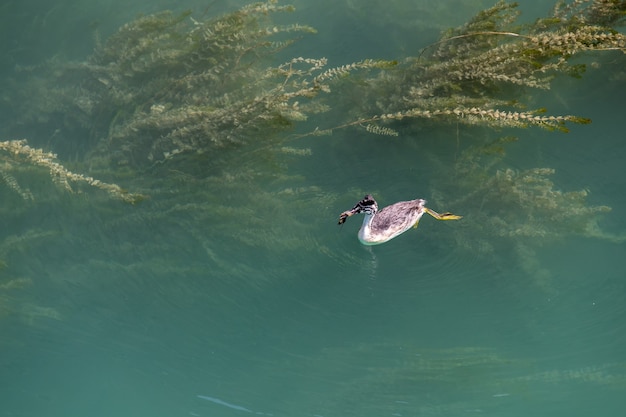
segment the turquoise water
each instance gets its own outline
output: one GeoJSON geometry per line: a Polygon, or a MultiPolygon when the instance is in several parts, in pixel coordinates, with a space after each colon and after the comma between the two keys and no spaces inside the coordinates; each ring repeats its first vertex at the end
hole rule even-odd
{"type": "MultiPolygon", "coordinates": [[[[441,165],[452,167],[467,135],[455,125],[423,130],[414,136],[386,137],[345,130],[328,137],[295,139],[289,146],[308,149],[311,155],[280,160],[280,175],[254,177],[244,185],[213,184],[172,172],[163,181],[179,177],[176,188],[152,189],[150,199],[137,205],[65,194],[24,205],[3,188],[0,233],[0,416],[224,416],[269,415],[278,417],[409,416],[617,416],[626,407],[626,299],[624,142],[623,97],[626,86],[620,64],[608,59],[580,80],[561,80],[541,101],[553,114],[570,113],[592,118],[592,125],[574,126],[568,134],[527,129],[515,132],[520,140],[507,148],[506,165],[515,169],[551,166],[556,190],[589,190],[588,203],[613,208],[599,219],[602,237],[567,234],[560,239],[499,238],[494,231],[468,228],[477,217],[462,206],[432,208],[467,215],[461,222],[438,222],[425,217],[415,229],[381,246],[366,249],[356,239],[361,218],[351,218],[342,228],[336,225],[338,215],[371,191],[382,205],[419,197],[436,202],[441,165]]],[[[464,15],[490,5],[484,2],[441,2],[441,11],[420,2],[397,1],[388,9],[375,2],[347,2],[337,7],[302,0],[291,19],[317,27],[320,33],[293,46],[291,56],[328,56],[338,65],[371,56],[390,58],[411,54],[437,39],[440,29],[464,22],[464,15]],[[398,22],[390,28],[384,25],[384,9],[398,22]],[[419,42],[409,35],[417,29],[419,42]]],[[[94,5],[84,2],[5,3],[0,12],[13,29],[3,47],[9,57],[1,69],[8,78],[14,65],[31,65],[54,54],[80,59],[90,52],[90,37],[76,37],[71,31],[98,25],[104,34],[139,14],[171,7],[205,9],[205,4],[160,1],[127,5],[111,1],[94,5]]],[[[257,153],[242,148],[236,159],[244,168],[263,172],[269,164],[257,153]]],[[[522,5],[528,15],[545,11],[545,6],[522,5]]],[[[209,10],[231,10],[235,5],[218,1],[209,10]]],[[[31,184],[33,192],[47,184],[31,184]]],[[[499,206],[483,208],[497,214],[499,206]]]]}

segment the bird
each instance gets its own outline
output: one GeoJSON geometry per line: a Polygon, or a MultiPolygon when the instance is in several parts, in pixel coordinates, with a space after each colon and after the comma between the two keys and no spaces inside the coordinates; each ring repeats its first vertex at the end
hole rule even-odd
{"type": "Polygon", "coordinates": [[[423,199],[418,199],[407,201],[401,201],[385,207],[379,211],[377,202],[372,195],[368,194],[351,209],[341,213],[337,224],[342,225],[351,216],[360,213],[364,213],[365,217],[358,234],[359,241],[364,245],[376,245],[384,243],[407,231],[412,227],[417,228],[419,221],[425,212],[438,220],[457,220],[463,217],[447,212],[440,214],[424,206],[428,202],[423,199]]]}

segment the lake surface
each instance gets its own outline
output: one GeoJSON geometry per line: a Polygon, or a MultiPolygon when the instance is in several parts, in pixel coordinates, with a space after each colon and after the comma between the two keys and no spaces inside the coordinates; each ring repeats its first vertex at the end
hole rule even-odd
{"type": "MultiPolygon", "coordinates": [[[[502,237],[492,230],[470,228],[477,217],[463,205],[431,208],[466,215],[460,222],[440,222],[425,217],[418,227],[381,246],[364,247],[356,240],[361,218],[356,216],[337,227],[337,215],[353,206],[366,193],[373,193],[381,206],[416,198],[439,202],[437,179],[459,151],[457,125],[423,130],[416,136],[385,137],[347,130],[329,136],[294,139],[290,144],[308,155],[284,157],[279,174],[234,186],[180,178],[177,190],[161,189],[140,205],[98,204],[70,194],[17,209],[0,221],[0,417],[141,416],[235,416],[258,415],[281,417],[408,416],[618,416],[626,407],[626,191],[623,101],[626,79],[616,63],[599,61],[581,80],[563,80],[541,96],[552,114],[569,113],[591,118],[591,125],[572,126],[569,134],[520,129],[503,162],[513,169],[554,167],[554,189],[566,191],[589,190],[588,204],[613,208],[598,219],[601,237],[572,233],[556,239],[502,237]]],[[[393,1],[388,8],[375,1],[350,1],[340,5],[301,0],[290,19],[315,26],[320,32],[285,51],[292,56],[328,56],[336,66],[368,57],[390,58],[412,55],[436,40],[443,28],[460,24],[490,3],[445,1],[435,8],[422,2],[393,1]]],[[[14,65],[32,65],[57,53],[79,60],[89,54],[91,39],[71,33],[97,20],[104,34],[138,15],[166,8],[206,10],[199,2],[108,2],[98,4],[74,1],[8,3],[0,9],[3,22],[13,22],[13,40],[3,41],[10,62],[2,66],[6,78],[14,65]]],[[[545,5],[522,4],[525,16],[544,13],[545,5]]],[[[264,169],[268,162],[245,156],[246,169],[264,169]]],[[[211,8],[232,11],[235,3],[215,1],[211,8]]],[[[11,213],[15,199],[4,199],[2,213],[11,213]]]]}

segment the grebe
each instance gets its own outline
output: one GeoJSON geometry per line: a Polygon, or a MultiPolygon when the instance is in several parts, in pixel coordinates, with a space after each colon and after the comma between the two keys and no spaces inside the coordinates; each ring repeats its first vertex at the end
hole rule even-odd
{"type": "Polygon", "coordinates": [[[378,206],[373,196],[368,194],[351,209],[342,213],[339,218],[338,223],[340,225],[344,223],[349,216],[363,212],[365,216],[363,223],[359,231],[358,236],[361,243],[365,245],[375,245],[384,243],[403,233],[412,227],[416,228],[420,219],[424,213],[428,213],[438,220],[457,220],[463,217],[448,212],[440,214],[426,207],[425,208],[426,200],[420,199],[398,202],[384,208],[378,212],[378,206]]]}

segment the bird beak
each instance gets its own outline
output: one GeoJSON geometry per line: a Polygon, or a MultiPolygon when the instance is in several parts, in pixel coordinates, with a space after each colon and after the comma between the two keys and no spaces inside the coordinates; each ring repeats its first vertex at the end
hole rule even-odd
{"type": "Polygon", "coordinates": [[[346,211],[342,212],[340,216],[338,221],[338,225],[343,225],[341,224],[345,223],[346,219],[351,216],[358,213],[358,211],[354,209],[353,209],[346,211]]]}

